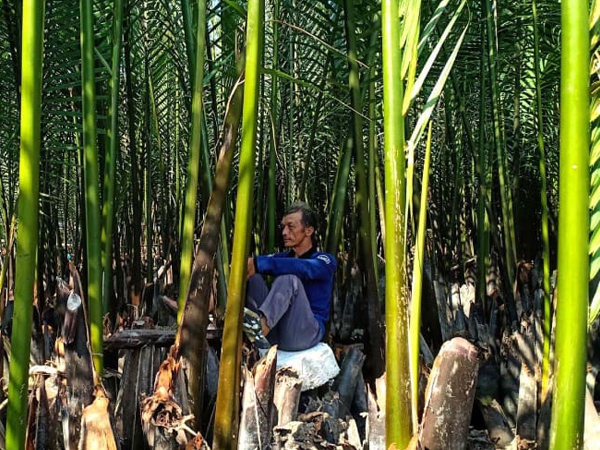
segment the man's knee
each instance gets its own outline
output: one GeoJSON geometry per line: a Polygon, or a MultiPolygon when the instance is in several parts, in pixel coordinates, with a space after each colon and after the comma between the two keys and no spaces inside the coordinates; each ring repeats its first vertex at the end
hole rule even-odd
{"type": "Polygon", "coordinates": [[[260,274],[255,274],[248,279],[246,287],[246,302],[252,309],[252,307],[256,308],[263,302],[269,291],[264,279],[260,274]]]}
{"type": "Polygon", "coordinates": [[[287,274],[285,275],[280,275],[275,278],[271,289],[277,289],[291,287],[296,291],[301,284],[301,282],[298,276],[293,274],[287,274]]]}

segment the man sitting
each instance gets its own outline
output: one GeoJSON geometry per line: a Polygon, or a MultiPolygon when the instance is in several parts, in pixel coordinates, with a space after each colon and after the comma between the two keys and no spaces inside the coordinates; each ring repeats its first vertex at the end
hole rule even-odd
{"type": "Polygon", "coordinates": [[[258,314],[262,336],[258,337],[256,343],[277,344],[279,349],[289,351],[298,351],[312,347],[322,340],[329,317],[333,279],[337,264],[333,255],[318,251],[315,244],[316,217],[313,210],[304,203],[294,203],[287,211],[281,222],[283,242],[288,251],[265,256],[257,256],[248,259],[247,308],[258,314]],[[261,275],[271,275],[275,277],[270,291],[261,275]]]}

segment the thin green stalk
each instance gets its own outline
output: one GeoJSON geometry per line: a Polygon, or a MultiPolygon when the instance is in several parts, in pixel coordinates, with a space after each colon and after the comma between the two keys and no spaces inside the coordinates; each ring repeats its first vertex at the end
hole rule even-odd
{"type": "Polygon", "coordinates": [[[102,225],[101,240],[103,245],[102,264],[104,273],[103,282],[103,311],[107,312],[109,308],[108,304],[112,289],[112,242],[114,218],[115,177],[117,150],[119,139],[118,116],[120,81],[120,66],[122,45],[124,0],[115,0],[114,7],[112,61],[112,70],[110,82],[110,104],[108,114],[109,129],[107,130],[108,146],[108,151],[105,156],[104,189],[102,212],[102,225]]]}
{"type": "Polygon", "coordinates": [[[96,123],[95,66],[94,57],[93,4],[92,0],[81,0],[81,34],[83,109],[83,134],[86,226],[86,251],[88,283],[87,292],[88,306],[90,313],[90,334],[91,348],[95,372],[95,376],[101,379],[103,372],[103,352],[102,319],[103,314],[102,299],[101,228],[101,207],[99,203],[99,177],[96,123]]]}
{"type": "Polygon", "coordinates": [[[538,24],[537,4],[536,0],[532,0],[532,9],[534,33],[534,57],[536,88],[536,101],[535,105],[536,113],[537,136],[539,151],[540,186],[541,204],[541,221],[542,243],[543,275],[544,307],[544,320],[543,325],[544,339],[542,373],[542,399],[545,399],[547,391],[549,378],[550,362],[551,319],[552,315],[550,297],[550,263],[549,220],[545,148],[543,132],[543,99],[541,89],[540,58],[540,52],[539,48],[540,40],[538,24]]]}
{"type": "Polygon", "coordinates": [[[408,342],[408,304],[406,295],[405,252],[405,229],[404,225],[405,197],[404,120],[402,110],[404,90],[399,74],[402,63],[400,51],[397,45],[400,41],[399,6],[398,0],[382,0],[382,35],[384,123],[385,181],[385,209],[386,231],[385,247],[386,263],[385,271],[386,279],[386,288],[385,292],[387,333],[386,350],[386,448],[394,445],[398,448],[406,448],[411,437],[411,399],[408,342]]]}
{"type": "Polygon", "coordinates": [[[386,237],[385,210],[385,200],[384,189],[382,181],[383,178],[381,174],[380,163],[380,156],[377,150],[374,154],[375,173],[375,182],[377,194],[377,209],[379,212],[379,220],[381,235],[381,241],[385,242],[386,237]]]}
{"type": "Polygon", "coordinates": [[[589,277],[588,239],[589,235],[589,157],[590,135],[589,53],[588,2],[580,0],[563,0],[561,7],[561,49],[561,98],[558,246],[558,269],[555,355],[555,386],[550,433],[550,449],[561,450],[582,448],[583,440],[585,401],[585,382],[587,355],[587,328],[589,277]]]}
{"type": "Polygon", "coordinates": [[[432,123],[430,121],[427,139],[422,178],[418,224],[413,272],[413,279],[411,296],[410,315],[410,346],[411,368],[412,404],[413,433],[417,431],[418,391],[419,385],[418,381],[419,365],[419,350],[421,307],[423,278],[424,254],[427,216],[428,196],[429,174],[430,169],[431,149],[432,123]]]}
{"type": "Polygon", "coordinates": [[[373,50],[369,52],[367,63],[369,67],[368,77],[369,81],[367,90],[368,94],[368,138],[367,142],[368,160],[368,185],[369,223],[373,261],[373,265],[375,273],[375,279],[379,281],[379,266],[377,254],[377,211],[381,211],[381,216],[383,216],[383,208],[378,209],[377,196],[378,162],[377,129],[377,98],[375,93],[376,61],[377,52],[375,52],[380,34],[381,27],[379,13],[373,17],[374,30],[371,36],[371,41],[370,46],[373,50]]]}
{"type": "MultiPolygon", "coordinates": [[[[276,155],[278,139],[278,134],[274,125],[272,127],[273,132],[269,144],[269,154],[267,202],[266,218],[267,222],[267,243],[266,248],[268,254],[273,253],[275,249],[276,229],[276,155]]],[[[278,49],[279,43],[279,0],[274,0],[273,5],[273,16],[276,20],[273,23],[273,27],[272,46],[273,50],[272,63],[272,69],[279,70],[279,53],[278,49]]],[[[272,123],[275,124],[279,123],[278,114],[278,94],[279,85],[277,76],[273,76],[271,83],[270,108],[272,116],[272,123]]]]}
{"type": "MultiPolygon", "coordinates": [[[[377,211],[384,211],[378,207],[376,194],[377,190],[376,182],[378,175],[377,165],[378,159],[377,155],[376,118],[376,107],[375,84],[372,80],[368,87],[369,103],[368,116],[369,120],[367,149],[368,147],[368,188],[369,198],[368,202],[369,206],[369,223],[373,261],[373,265],[375,273],[375,279],[379,281],[379,267],[377,253],[377,211]]],[[[369,79],[373,80],[375,76],[374,64],[372,64],[369,73],[369,79]]]]}
{"type": "Polygon", "coordinates": [[[353,150],[353,141],[352,137],[348,137],[344,142],[337,169],[332,196],[331,207],[329,211],[327,227],[325,238],[325,247],[326,251],[332,254],[337,254],[342,229],[343,217],[345,208],[348,182],[349,175],[353,150]]]}
{"type": "Polygon", "coordinates": [[[191,75],[195,73],[196,45],[196,41],[194,41],[193,23],[192,16],[192,9],[190,4],[190,0],[181,0],[182,15],[185,43],[186,41],[186,47],[185,47],[190,77],[191,89],[194,90],[194,79],[191,75]]]}
{"type": "MultiPolygon", "coordinates": [[[[487,273],[490,262],[490,218],[488,212],[491,202],[489,185],[491,187],[491,172],[489,163],[488,148],[486,144],[485,123],[485,85],[486,79],[484,67],[484,59],[482,54],[481,62],[480,91],[479,124],[483,124],[479,127],[478,152],[475,159],[476,169],[479,181],[479,193],[477,205],[477,267],[478,281],[477,292],[483,308],[485,317],[487,317],[488,306],[486,301],[487,293],[487,273]]],[[[485,53],[483,47],[481,52],[485,53]]]]}
{"type": "Polygon", "coordinates": [[[178,322],[180,322],[188,292],[194,252],[194,233],[196,221],[196,203],[200,172],[202,117],[202,110],[203,106],[202,97],[204,73],[205,40],[206,18],[206,0],[200,0],[198,6],[198,24],[196,32],[196,51],[194,68],[191,125],[191,131],[189,147],[189,158],[187,170],[187,180],[185,201],[182,240],[179,291],[178,304],[179,302],[178,322]]]}
{"type": "Polygon", "coordinates": [[[231,270],[228,287],[228,299],[224,325],[222,351],[216,405],[213,446],[215,450],[232,450],[237,448],[240,377],[243,309],[244,305],[247,268],[247,259],[252,228],[253,208],[253,195],[255,164],[255,145],[257,130],[260,81],[260,72],[263,50],[262,46],[264,14],[264,0],[249,0],[247,18],[246,56],[241,148],[239,170],[231,270]]]}
{"type": "Polygon", "coordinates": [[[22,48],[27,49],[22,55],[20,147],[18,218],[18,237],[17,241],[15,294],[11,343],[11,355],[9,379],[6,436],[5,442],[6,448],[17,449],[24,449],[25,445],[28,417],[28,387],[31,333],[39,222],[39,174],[41,146],[41,118],[42,72],[45,4],[43,0],[23,0],[23,19],[22,48]]]}
{"type": "Polygon", "coordinates": [[[366,352],[372,376],[377,377],[381,376],[384,371],[384,355],[382,351],[384,335],[379,304],[378,283],[375,274],[375,259],[373,253],[369,212],[369,197],[367,177],[364,157],[362,105],[357,55],[356,33],[354,20],[354,4],[352,0],[345,0],[344,5],[346,16],[346,28],[348,51],[349,73],[349,87],[351,95],[351,106],[353,110],[351,128],[354,144],[355,169],[358,187],[355,199],[360,214],[359,231],[361,255],[359,265],[365,275],[363,290],[367,305],[369,338],[366,344],[366,352]]]}
{"type": "Polygon", "coordinates": [[[500,190],[503,224],[504,231],[502,234],[504,238],[505,261],[509,285],[513,286],[515,267],[516,269],[516,256],[515,243],[513,238],[514,234],[514,227],[512,227],[512,219],[511,208],[512,202],[507,178],[507,174],[505,150],[505,145],[502,128],[502,119],[500,109],[500,100],[497,70],[496,52],[497,54],[496,29],[492,9],[491,0],[483,0],[485,6],[488,50],[487,58],[489,71],[494,135],[494,143],[497,155],[498,169],[498,179],[500,190]]]}

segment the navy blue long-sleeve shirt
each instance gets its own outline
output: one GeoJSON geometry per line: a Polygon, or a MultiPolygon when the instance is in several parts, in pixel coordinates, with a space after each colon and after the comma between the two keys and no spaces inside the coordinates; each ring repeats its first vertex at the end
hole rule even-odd
{"type": "Polygon", "coordinates": [[[296,275],[302,282],[313,313],[323,331],[328,320],[329,320],[331,297],[334,275],[338,263],[332,254],[318,251],[314,247],[297,258],[293,251],[282,252],[266,256],[258,256],[254,258],[255,269],[257,273],[276,276],[291,274],[296,275]]]}

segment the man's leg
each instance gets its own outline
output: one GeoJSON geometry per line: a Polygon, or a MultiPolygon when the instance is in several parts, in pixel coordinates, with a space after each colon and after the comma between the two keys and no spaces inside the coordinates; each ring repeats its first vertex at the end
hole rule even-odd
{"type": "Polygon", "coordinates": [[[263,277],[259,274],[255,274],[248,279],[246,286],[246,306],[253,311],[258,313],[258,309],[262,304],[269,293],[269,290],[263,277]]]}
{"type": "Polygon", "coordinates": [[[259,312],[263,314],[270,329],[267,338],[271,343],[276,344],[283,350],[293,351],[302,350],[315,345],[321,340],[322,332],[320,325],[314,317],[302,283],[296,275],[283,275],[276,278],[267,296],[259,307],[259,312]]]}
{"type": "Polygon", "coordinates": [[[260,313],[258,308],[263,303],[269,292],[269,290],[263,278],[260,274],[256,274],[248,279],[246,286],[246,296],[244,318],[244,331],[252,342],[260,348],[269,348],[271,344],[265,337],[269,330],[266,324],[266,320],[260,313]]]}

